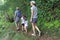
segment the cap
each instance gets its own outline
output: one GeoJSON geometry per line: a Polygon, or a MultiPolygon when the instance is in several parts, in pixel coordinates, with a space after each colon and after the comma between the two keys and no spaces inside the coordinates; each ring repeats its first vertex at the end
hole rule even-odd
{"type": "Polygon", "coordinates": [[[36,2],[35,1],[31,1],[31,3],[35,4],[36,2]]]}

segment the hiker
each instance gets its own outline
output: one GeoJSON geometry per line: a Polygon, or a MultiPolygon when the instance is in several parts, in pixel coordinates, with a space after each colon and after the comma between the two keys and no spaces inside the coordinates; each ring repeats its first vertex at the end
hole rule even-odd
{"type": "Polygon", "coordinates": [[[19,11],[19,7],[16,7],[15,14],[15,22],[17,30],[17,31],[21,30],[19,28],[19,22],[22,15],[20,9],[19,11]]]}
{"type": "Polygon", "coordinates": [[[37,26],[36,24],[37,22],[37,17],[38,19],[37,15],[37,11],[36,2],[35,1],[31,1],[30,3],[31,7],[31,16],[30,21],[32,24],[32,28],[33,32],[32,36],[36,36],[35,28],[39,33],[39,37],[41,33],[41,32],[37,26]]]}
{"type": "Polygon", "coordinates": [[[25,26],[24,27],[27,34],[28,22],[27,17],[25,16],[24,15],[25,22],[25,26]]]}
{"type": "Polygon", "coordinates": [[[27,18],[26,16],[22,16],[21,18],[22,30],[23,32],[24,30],[27,34],[28,23],[27,18]]]}
{"type": "Polygon", "coordinates": [[[23,15],[22,14],[21,21],[22,27],[22,31],[24,31],[24,24],[25,20],[23,15]]]}

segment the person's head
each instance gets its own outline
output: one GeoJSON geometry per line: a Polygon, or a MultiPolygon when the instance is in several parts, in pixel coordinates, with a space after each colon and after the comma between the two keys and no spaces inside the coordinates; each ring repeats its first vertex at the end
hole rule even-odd
{"type": "Polygon", "coordinates": [[[16,10],[19,10],[19,7],[16,7],[16,10]]]}
{"type": "Polygon", "coordinates": [[[32,6],[35,5],[36,7],[36,2],[34,1],[30,1],[30,5],[32,6]]]}
{"type": "Polygon", "coordinates": [[[24,14],[24,19],[27,20],[26,14],[25,16],[24,14]]]}

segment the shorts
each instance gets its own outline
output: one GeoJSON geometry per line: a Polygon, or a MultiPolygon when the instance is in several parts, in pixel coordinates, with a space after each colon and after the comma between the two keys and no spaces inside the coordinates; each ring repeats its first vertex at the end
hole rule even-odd
{"type": "Polygon", "coordinates": [[[37,18],[32,18],[32,23],[37,23],[37,18]]]}
{"type": "Polygon", "coordinates": [[[16,16],[15,21],[16,24],[19,23],[20,19],[21,18],[17,17],[16,16]]]}
{"type": "Polygon", "coordinates": [[[24,26],[24,23],[21,25],[24,26]]]}

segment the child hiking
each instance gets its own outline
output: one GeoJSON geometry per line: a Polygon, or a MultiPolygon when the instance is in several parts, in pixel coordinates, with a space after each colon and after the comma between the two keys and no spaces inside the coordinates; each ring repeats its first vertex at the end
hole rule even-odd
{"type": "Polygon", "coordinates": [[[22,14],[21,21],[22,27],[22,31],[24,31],[24,26],[25,20],[23,15],[22,14]]]}
{"type": "Polygon", "coordinates": [[[17,30],[18,32],[19,30],[19,22],[22,15],[20,9],[19,11],[19,7],[16,7],[15,14],[15,23],[17,30]]]}
{"type": "Polygon", "coordinates": [[[27,34],[27,30],[28,24],[27,17],[26,16],[22,16],[21,18],[22,30],[23,32],[24,30],[27,34]]]}

